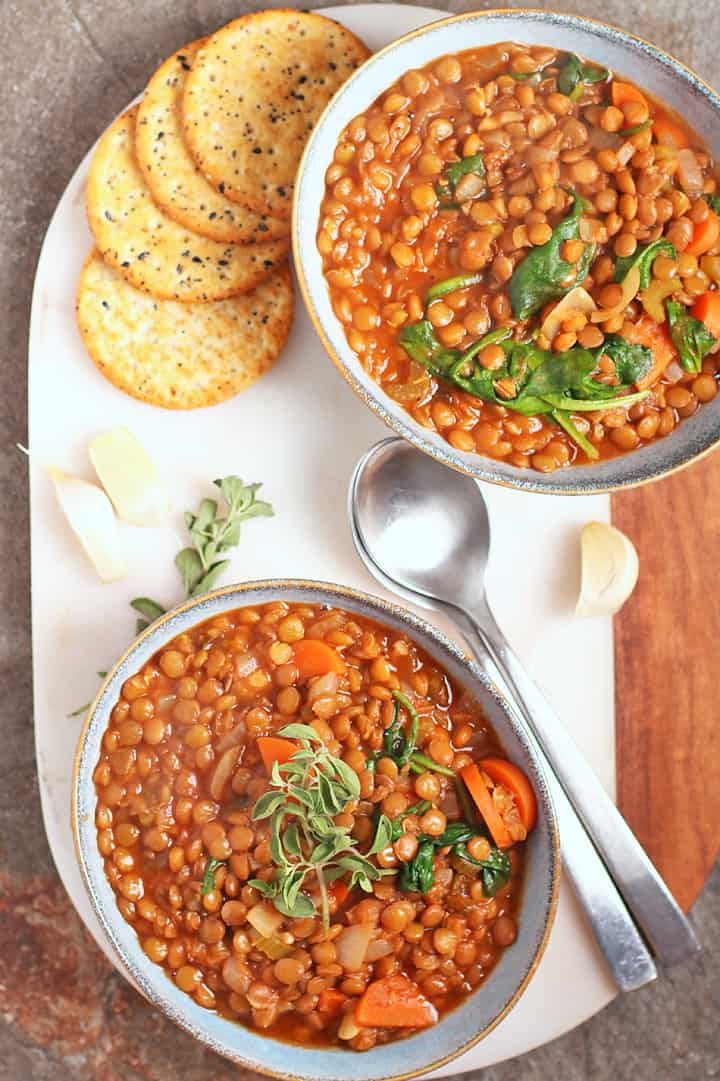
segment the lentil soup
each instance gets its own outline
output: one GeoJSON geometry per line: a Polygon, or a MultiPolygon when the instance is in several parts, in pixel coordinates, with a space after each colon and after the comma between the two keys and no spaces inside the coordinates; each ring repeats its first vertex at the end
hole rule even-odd
{"type": "Polygon", "coordinates": [[[477,702],[406,634],[338,608],[278,601],[221,614],[170,641],[124,684],[105,734],[95,772],[97,842],[121,915],[135,928],[146,955],[198,1004],[277,1038],[308,1046],[339,1045],[360,1051],[430,1026],[482,984],[516,936],[523,875],[523,841],[536,822],[536,797],[523,771],[507,760],[477,702]]]}
{"type": "Polygon", "coordinates": [[[408,71],[343,131],[327,173],[316,239],[334,311],[365,370],[422,426],[441,434],[454,448],[545,472],[614,457],[661,439],[717,395],[720,360],[720,201],[717,166],[688,124],[645,92],[598,64],[548,47],[504,43],[440,57],[422,69],[408,71]]]}

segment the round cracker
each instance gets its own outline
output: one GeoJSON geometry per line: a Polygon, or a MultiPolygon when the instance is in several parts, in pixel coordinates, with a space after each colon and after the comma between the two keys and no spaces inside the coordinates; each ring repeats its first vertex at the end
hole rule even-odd
{"type": "Polygon", "coordinates": [[[94,250],[81,272],[77,297],[77,321],[86,347],[97,368],[119,389],[147,403],[171,409],[190,409],[216,404],[242,391],[271,367],[286,342],[293,316],[293,286],[287,264],[274,271],[272,275],[249,293],[213,303],[183,303],[157,299],[133,287],[94,250]]]}
{"type": "Polygon", "coordinates": [[[186,142],[206,177],[231,200],[287,220],[290,216],[295,175],[306,140],[325,106],[338,88],[369,55],[368,49],[355,35],[332,20],[313,13],[284,10],[269,10],[240,17],[211,36],[197,55],[187,79],[183,105],[186,142]]]}
{"type": "Polygon", "coordinates": [[[102,136],[92,160],[87,187],[87,209],[90,226],[103,257],[134,285],[158,298],[197,302],[217,300],[250,290],[271,273],[284,258],[288,247],[287,239],[245,246],[227,245],[195,234],[171,219],[155,205],[138,165],[134,150],[134,136],[137,105],[117,119],[102,136]]]}
{"type": "Polygon", "coordinates": [[[155,203],[177,222],[199,234],[224,243],[248,243],[288,237],[288,223],[250,210],[228,200],[214,188],[198,169],[188,149],[183,135],[181,105],[187,77],[196,54],[206,38],[188,44],[168,59],[150,79],[139,107],[135,132],[135,149],[138,162],[155,203]]]}

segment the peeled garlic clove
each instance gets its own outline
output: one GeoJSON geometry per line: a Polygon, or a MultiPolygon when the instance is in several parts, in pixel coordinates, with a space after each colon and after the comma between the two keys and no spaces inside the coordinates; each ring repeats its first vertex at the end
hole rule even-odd
{"type": "Polygon", "coordinates": [[[109,582],[123,577],[126,572],[117,523],[110,501],[100,488],[51,466],[47,471],[52,478],[61,509],[102,581],[109,582]]]}
{"type": "Polygon", "coordinates": [[[619,611],[634,589],[638,577],[639,563],[636,549],[628,537],[619,530],[605,522],[596,521],[588,523],[583,527],[581,537],[581,589],[575,613],[582,616],[611,615],[619,611]]]}
{"type": "Polygon", "coordinates": [[[91,441],[88,448],[93,466],[119,517],[130,524],[137,526],[151,527],[160,525],[170,508],[169,493],[162,483],[154,463],[133,433],[123,427],[116,427],[100,434],[91,441]]]}

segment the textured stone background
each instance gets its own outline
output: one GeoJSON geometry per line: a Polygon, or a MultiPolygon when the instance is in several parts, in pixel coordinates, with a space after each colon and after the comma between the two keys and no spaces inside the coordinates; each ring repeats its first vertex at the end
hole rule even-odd
{"type": "MultiPolygon", "coordinates": [[[[158,62],[181,44],[258,5],[213,0],[0,0],[0,155],[0,285],[3,349],[0,371],[0,509],[2,528],[0,571],[0,681],[3,709],[0,766],[0,1081],[231,1081],[244,1075],[169,1024],[114,973],[84,931],[56,877],[42,828],[34,764],[30,665],[28,524],[25,468],[13,445],[25,435],[25,379],[27,327],[34,269],[48,220],[79,159],[105,126],[142,87],[158,62]]],[[[612,1005],[580,1030],[522,1059],[483,1072],[484,1081],[695,1081],[720,1077],[720,976],[714,955],[720,939],[720,874],[716,870],[693,914],[706,954],[652,986],[612,1005]]],[[[602,6],[588,1],[562,5],[580,13],[599,16],[661,44],[717,85],[718,0],[606,0],[602,6]]],[[[434,1],[455,12],[492,4],[434,1]]]]}

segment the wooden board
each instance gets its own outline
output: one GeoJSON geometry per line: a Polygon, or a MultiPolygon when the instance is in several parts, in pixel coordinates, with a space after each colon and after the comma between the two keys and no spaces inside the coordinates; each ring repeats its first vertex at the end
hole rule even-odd
{"type": "Polygon", "coordinates": [[[685,911],[696,898],[720,850],[720,694],[716,664],[720,640],[720,456],[718,452],[666,480],[613,496],[611,521],[637,544],[641,572],[635,592],[615,621],[617,795],[620,808],[685,911]]]}

